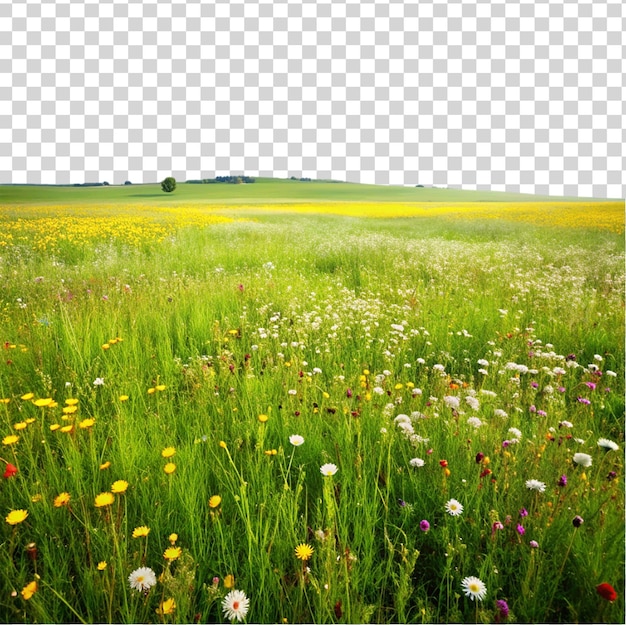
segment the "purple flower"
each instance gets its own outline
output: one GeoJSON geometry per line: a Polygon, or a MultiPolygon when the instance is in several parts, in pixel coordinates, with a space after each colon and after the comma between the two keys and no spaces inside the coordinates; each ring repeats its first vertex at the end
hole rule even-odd
{"type": "Polygon", "coordinates": [[[532,383],[531,381],[531,386],[536,389],[540,386],[539,385],[537,382],[533,381],[532,383]]]}
{"type": "Polygon", "coordinates": [[[607,474],[607,478],[609,481],[614,479],[617,477],[617,473],[614,471],[610,471],[608,475],[607,474]]]}
{"type": "Polygon", "coordinates": [[[429,531],[430,527],[430,523],[426,520],[422,520],[420,523],[420,529],[424,532],[425,532],[429,531]]]}
{"type": "Polygon", "coordinates": [[[576,355],[574,354],[568,354],[570,355],[566,356],[566,360],[571,361],[575,361],[576,359],[576,355]]]}
{"type": "Polygon", "coordinates": [[[536,409],[535,405],[531,405],[529,408],[529,410],[531,413],[535,413],[537,409],[536,409]]]}
{"type": "Polygon", "coordinates": [[[496,609],[498,610],[498,614],[500,618],[506,619],[508,617],[509,613],[509,607],[506,601],[504,600],[496,600],[495,605],[496,603],[496,609]]]}
{"type": "Polygon", "coordinates": [[[494,536],[496,532],[496,531],[501,530],[504,528],[503,524],[499,521],[497,521],[492,524],[492,536],[494,536]]]}
{"type": "Polygon", "coordinates": [[[564,393],[566,390],[566,388],[562,386],[561,386],[557,388],[560,393],[564,393]]]}
{"type": "Polygon", "coordinates": [[[579,396],[577,399],[578,402],[586,405],[590,405],[591,403],[591,401],[589,399],[579,396]]]}
{"type": "Polygon", "coordinates": [[[352,398],[353,394],[352,390],[349,388],[347,388],[346,393],[346,397],[348,398],[352,398]]]}
{"type": "Polygon", "coordinates": [[[577,515],[576,515],[573,520],[572,522],[575,528],[579,528],[584,522],[584,520],[581,516],[577,515]]]}
{"type": "Polygon", "coordinates": [[[537,413],[537,415],[542,416],[547,416],[547,414],[546,412],[542,410],[538,410],[537,413]]]}
{"type": "Polygon", "coordinates": [[[523,508],[519,510],[519,513],[520,517],[524,517],[528,516],[528,512],[527,509],[523,508]]]}
{"type": "Polygon", "coordinates": [[[507,448],[511,444],[509,440],[504,440],[502,443],[502,447],[505,448],[507,448]]]}
{"type": "Polygon", "coordinates": [[[592,390],[595,390],[596,388],[596,384],[592,382],[585,382],[585,385],[592,390]]]}
{"type": "Polygon", "coordinates": [[[567,484],[567,476],[565,475],[561,475],[560,480],[559,478],[558,485],[561,487],[565,487],[567,484]]]}
{"type": "Polygon", "coordinates": [[[400,507],[406,507],[406,505],[407,505],[405,501],[399,498],[398,500],[397,498],[397,502],[400,507]]]}
{"type": "Polygon", "coordinates": [[[530,540],[532,541],[529,541],[529,546],[534,549],[539,547],[538,542],[534,540],[530,540]]]}
{"type": "Polygon", "coordinates": [[[525,529],[521,524],[517,524],[517,528],[516,529],[519,535],[522,536],[525,534],[525,529]]]}
{"type": "Polygon", "coordinates": [[[480,452],[478,452],[475,457],[475,462],[477,463],[481,463],[485,456],[484,453],[480,452]]]}

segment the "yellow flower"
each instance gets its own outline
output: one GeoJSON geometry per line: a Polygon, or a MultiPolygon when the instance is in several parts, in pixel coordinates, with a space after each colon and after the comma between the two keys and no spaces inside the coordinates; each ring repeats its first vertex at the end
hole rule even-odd
{"type": "Polygon", "coordinates": [[[174,545],[178,539],[178,534],[172,532],[168,538],[168,539],[172,545],[174,545]]]}
{"type": "Polygon", "coordinates": [[[27,427],[27,423],[25,422],[14,423],[14,429],[18,431],[21,430],[25,429],[27,427]]]}
{"type": "Polygon", "coordinates": [[[19,436],[15,435],[7,435],[9,436],[4,437],[2,441],[3,445],[10,445],[14,444],[19,440],[19,436]]]}
{"type": "Polygon", "coordinates": [[[162,450],[161,454],[163,458],[169,458],[175,455],[176,451],[175,447],[174,447],[169,446],[162,450]]]}
{"type": "Polygon", "coordinates": [[[129,398],[129,396],[127,395],[120,395],[119,397],[119,401],[123,402],[128,400],[129,398]]]}
{"type": "Polygon", "coordinates": [[[39,399],[38,399],[33,402],[35,406],[40,407],[44,407],[49,405],[53,402],[52,398],[41,398],[39,399]]]}
{"type": "Polygon", "coordinates": [[[35,421],[35,419],[31,417],[32,418],[29,418],[25,419],[25,423],[28,424],[34,423],[35,421]]]}
{"type": "Polygon", "coordinates": [[[28,600],[34,595],[37,590],[37,581],[32,581],[25,586],[21,591],[21,594],[24,600],[28,600]]]}
{"type": "Polygon", "coordinates": [[[50,431],[55,431],[60,428],[60,425],[58,424],[51,424],[49,427],[50,431]]]}
{"type": "Polygon", "coordinates": [[[164,391],[166,387],[165,385],[159,384],[161,385],[156,385],[155,388],[156,391],[164,391]]]}
{"type": "Polygon", "coordinates": [[[1,398],[0,400],[0,404],[8,404],[10,402],[10,398],[1,398]]]}
{"type": "Polygon", "coordinates": [[[224,587],[227,589],[234,587],[234,578],[232,574],[229,574],[225,576],[224,581],[224,587]]]}
{"type": "Polygon", "coordinates": [[[268,421],[268,415],[264,414],[260,414],[258,417],[259,422],[264,423],[268,421]]]}
{"type": "Polygon", "coordinates": [[[182,553],[182,549],[179,547],[169,547],[164,551],[163,557],[167,560],[172,561],[178,559],[182,553]]]}
{"type": "Polygon", "coordinates": [[[62,410],[62,412],[66,415],[72,414],[76,412],[78,410],[78,406],[74,405],[69,405],[71,406],[65,406],[62,410]]]}
{"type": "Polygon", "coordinates": [[[221,496],[217,495],[212,495],[214,496],[211,496],[208,503],[210,508],[217,508],[220,504],[222,499],[221,496]]]}
{"type": "Polygon", "coordinates": [[[34,503],[38,503],[38,502],[42,501],[43,498],[41,494],[36,494],[31,497],[31,501],[34,503]]]}
{"type": "Polygon", "coordinates": [[[394,387],[395,390],[399,390],[403,388],[403,384],[399,383],[397,383],[394,387]]]}
{"type": "Polygon", "coordinates": [[[173,613],[176,607],[175,600],[172,598],[170,598],[160,603],[159,608],[156,609],[156,613],[160,615],[168,615],[173,613]]]}
{"type": "Polygon", "coordinates": [[[79,400],[75,398],[69,398],[65,400],[65,404],[68,406],[73,406],[78,404],[79,400]]]}
{"type": "Polygon", "coordinates": [[[140,526],[135,528],[132,534],[133,539],[134,538],[145,537],[149,534],[150,530],[147,526],[140,526]]]}
{"type": "Polygon", "coordinates": [[[65,433],[71,433],[73,430],[74,426],[71,424],[69,425],[67,425],[60,428],[60,432],[65,433]]]}
{"type": "Polygon", "coordinates": [[[128,487],[128,482],[124,480],[118,480],[113,483],[111,487],[111,491],[116,494],[121,494],[125,493],[128,487]]]}
{"type": "Polygon", "coordinates": [[[109,492],[103,492],[96,496],[95,501],[95,507],[105,507],[111,505],[115,499],[113,493],[109,492]]]}
{"type": "Polygon", "coordinates": [[[176,465],[175,464],[170,462],[171,463],[167,463],[164,467],[164,472],[169,475],[173,473],[176,469],[176,465]]]}
{"type": "Polygon", "coordinates": [[[227,447],[227,446],[226,442],[222,441],[220,441],[219,444],[220,447],[224,449],[228,448],[227,447]]]}
{"type": "Polygon", "coordinates": [[[309,545],[305,543],[302,543],[295,548],[295,554],[297,558],[303,561],[306,561],[310,559],[314,551],[314,549],[309,545]]]}
{"type": "Polygon", "coordinates": [[[61,507],[68,504],[71,498],[70,494],[66,492],[61,492],[54,500],[54,507],[61,507]]]}
{"type": "Polygon", "coordinates": [[[97,565],[97,570],[102,571],[104,571],[107,567],[107,562],[105,561],[100,561],[97,565]]]}
{"type": "Polygon", "coordinates": [[[91,418],[86,418],[79,423],[79,428],[83,429],[87,429],[92,427],[95,423],[95,419],[91,418]]]}
{"type": "Polygon", "coordinates": [[[111,346],[107,343],[106,343],[102,345],[102,349],[104,350],[108,350],[110,347],[111,346]]]}
{"type": "Polygon", "coordinates": [[[16,525],[23,522],[28,516],[28,511],[23,509],[14,510],[10,511],[5,520],[10,525],[16,525]]]}
{"type": "Polygon", "coordinates": [[[156,389],[154,388],[149,388],[147,392],[149,394],[154,394],[156,389]]]}
{"type": "Polygon", "coordinates": [[[31,399],[34,397],[34,393],[30,392],[21,396],[21,399],[26,401],[31,399]]]}
{"type": "Polygon", "coordinates": [[[265,455],[270,456],[277,455],[277,450],[275,449],[271,449],[269,450],[265,450],[264,453],[265,455]]]}
{"type": "Polygon", "coordinates": [[[99,467],[100,470],[104,470],[108,469],[111,465],[111,462],[109,461],[105,461],[107,462],[102,463],[99,467]]]}

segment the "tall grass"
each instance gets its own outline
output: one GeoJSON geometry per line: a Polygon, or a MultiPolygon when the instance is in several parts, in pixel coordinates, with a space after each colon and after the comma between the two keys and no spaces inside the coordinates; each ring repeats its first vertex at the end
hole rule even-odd
{"type": "Polygon", "coordinates": [[[370,221],[328,216],[265,215],[252,221],[181,230],[163,242],[134,247],[104,241],[71,255],[5,248],[1,257],[0,338],[4,346],[0,374],[1,459],[19,470],[0,484],[0,511],[28,510],[25,521],[0,528],[0,614],[5,622],[223,622],[221,603],[232,582],[250,598],[249,622],[624,622],[623,595],[609,603],[595,591],[601,582],[624,588],[624,246],[620,236],[516,224],[515,231],[498,222],[415,220],[370,221]],[[159,581],[146,594],[130,588],[128,576],[141,565],[154,569],[159,581]],[[483,602],[464,596],[461,580],[477,575],[488,588],[483,602]],[[96,508],[94,500],[120,479],[129,485],[110,505],[96,508]],[[293,550],[304,542],[313,548],[311,559],[300,561],[293,550]],[[463,513],[452,517],[444,507],[451,498],[463,504],[463,513]],[[573,462],[575,452],[592,456],[587,469],[573,462]],[[182,548],[178,559],[166,561],[164,551],[173,545],[182,548]],[[170,614],[156,614],[160,606],[171,597],[176,606],[170,614]],[[618,451],[598,447],[601,437],[618,443],[618,451]],[[322,476],[320,466],[335,463],[336,475],[322,476]],[[527,488],[527,480],[544,482],[544,493],[527,488]],[[506,600],[510,611],[505,620],[495,600],[506,600]],[[62,411],[68,399],[78,399],[76,412],[62,411]],[[38,586],[31,598],[21,592],[33,580],[38,586]],[[149,535],[133,538],[134,529],[147,525],[149,535]],[[69,493],[69,503],[53,505],[60,493],[69,493]],[[299,447],[289,443],[295,433],[305,438],[299,447]],[[41,398],[52,398],[52,406],[36,406],[41,398]]]}

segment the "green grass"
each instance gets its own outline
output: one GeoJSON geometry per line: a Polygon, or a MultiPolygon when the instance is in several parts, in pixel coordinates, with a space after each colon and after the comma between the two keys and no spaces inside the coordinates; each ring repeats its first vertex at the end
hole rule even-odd
{"type": "MultiPolygon", "coordinates": [[[[63,256],[8,247],[0,253],[0,339],[0,399],[0,440],[14,432],[20,441],[0,446],[0,457],[20,470],[0,483],[0,514],[27,509],[25,522],[0,527],[0,620],[7,622],[226,622],[221,606],[227,574],[250,599],[249,622],[495,622],[497,599],[509,602],[509,622],[624,622],[624,598],[608,603],[594,589],[603,581],[624,589],[624,239],[620,235],[498,222],[424,219],[370,219],[257,212],[256,220],[181,230],[162,243],[133,248],[105,240],[63,256]],[[140,566],[152,567],[160,581],[145,595],[130,588],[127,577],[140,566]],[[130,487],[108,508],[95,508],[93,499],[117,480],[126,480],[130,487]],[[461,579],[477,575],[488,587],[484,602],[473,602],[461,592],[461,579]],[[181,557],[168,564],[163,555],[174,532],[181,557]],[[313,546],[313,557],[304,564],[293,553],[300,542],[313,546]],[[447,514],[444,504],[454,497],[465,507],[458,518],[447,514]],[[172,615],[156,615],[160,603],[171,597],[177,605],[172,615]],[[58,407],[38,407],[21,396],[55,399],[58,407]],[[596,443],[601,437],[617,442],[620,450],[603,452],[596,443]],[[66,398],[78,398],[77,414],[62,416],[66,398]],[[593,457],[588,469],[572,462],[579,451],[593,457]],[[336,476],[323,477],[319,467],[328,462],[338,466],[336,476]],[[39,589],[26,601],[20,591],[35,579],[39,589]],[[522,431],[520,441],[503,447],[512,427],[522,431]],[[529,478],[546,483],[542,494],[524,486],[529,478]],[[72,496],[68,505],[55,508],[53,501],[63,491],[72,496]],[[133,529],[148,525],[148,538],[132,538],[133,529]],[[71,433],[49,430],[52,424],[75,426],[71,433]],[[169,445],[177,451],[168,461],[160,452],[169,445]],[[293,433],[305,438],[301,447],[289,443],[293,433]],[[162,470],[169,460],[177,465],[171,476],[162,470]],[[207,505],[213,494],[222,497],[218,508],[207,505]],[[96,419],[92,428],[78,427],[85,418],[96,419]],[[577,514],[585,520],[578,529],[571,523],[577,514]]],[[[70,196],[146,192],[144,187],[53,190],[60,204],[70,196]]],[[[232,185],[180,185],[167,203],[186,193],[232,193],[232,185]]],[[[267,182],[273,192],[280,187],[314,189],[313,183],[267,182]]],[[[336,199],[342,188],[365,186],[327,183],[336,199]]],[[[264,182],[240,189],[258,194],[264,182]]]]}

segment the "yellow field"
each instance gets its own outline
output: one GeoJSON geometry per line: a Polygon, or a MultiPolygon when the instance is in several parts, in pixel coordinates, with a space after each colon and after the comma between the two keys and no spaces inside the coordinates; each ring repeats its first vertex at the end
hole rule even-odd
{"type": "Polygon", "coordinates": [[[237,206],[195,203],[164,207],[149,205],[115,205],[78,208],[59,205],[35,205],[0,207],[0,246],[23,245],[39,251],[54,251],[61,244],[80,245],[89,242],[113,240],[135,245],[151,241],[161,241],[179,229],[189,227],[202,227],[227,222],[258,212],[283,212],[313,214],[328,214],[374,218],[427,218],[438,217],[448,220],[502,220],[568,228],[582,228],[624,234],[624,202],[522,202],[510,203],[490,202],[420,203],[328,202],[322,201],[305,203],[279,203],[237,206]]]}

